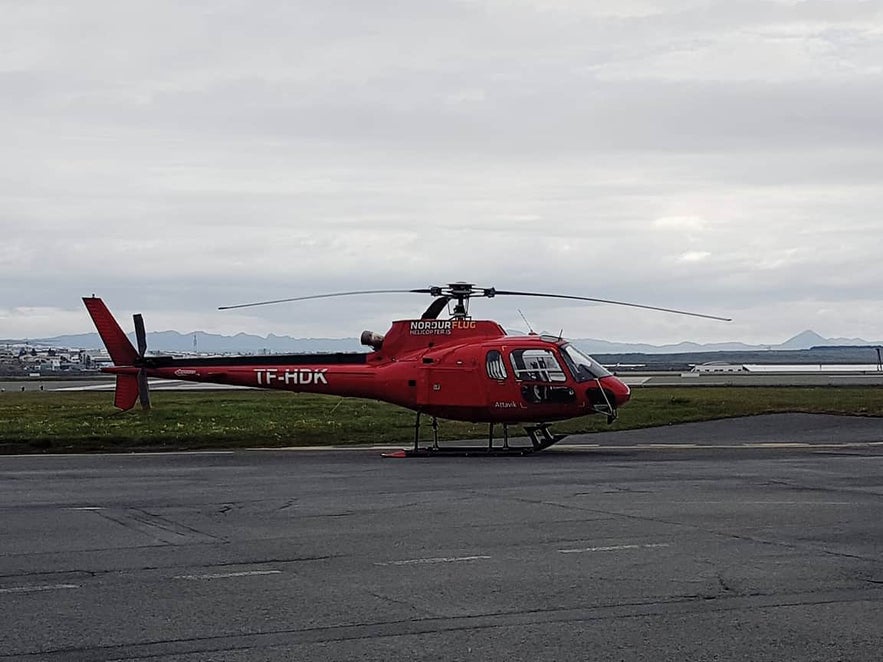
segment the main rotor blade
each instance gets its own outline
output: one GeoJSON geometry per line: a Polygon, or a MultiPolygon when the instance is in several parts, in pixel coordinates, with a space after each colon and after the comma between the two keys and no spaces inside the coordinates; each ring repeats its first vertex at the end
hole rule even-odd
{"type": "Polygon", "coordinates": [[[671,313],[721,321],[731,321],[733,319],[716,316],[674,309],[598,298],[567,295],[514,291],[496,290],[495,295],[507,295],[531,297],[538,297],[562,299],[584,301],[624,306],[671,313]]]}
{"type": "Polygon", "coordinates": [[[140,357],[143,358],[147,350],[147,342],[144,322],[141,313],[133,315],[138,352],[140,357]]]}
{"type": "Polygon", "coordinates": [[[432,291],[428,288],[422,288],[423,289],[377,290],[355,291],[315,295],[264,301],[242,304],[224,306],[220,306],[218,310],[225,310],[267,305],[298,301],[358,295],[382,294],[397,293],[411,293],[428,294],[432,291]]]}

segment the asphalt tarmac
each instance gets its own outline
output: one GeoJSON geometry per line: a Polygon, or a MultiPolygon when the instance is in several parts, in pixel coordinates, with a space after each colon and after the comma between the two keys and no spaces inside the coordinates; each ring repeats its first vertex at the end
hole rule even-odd
{"type": "Polygon", "coordinates": [[[566,446],[528,457],[383,459],[376,450],[0,457],[0,660],[361,660],[880,660],[883,632],[883,419],[778,415],[570,438],[566,446]]]}

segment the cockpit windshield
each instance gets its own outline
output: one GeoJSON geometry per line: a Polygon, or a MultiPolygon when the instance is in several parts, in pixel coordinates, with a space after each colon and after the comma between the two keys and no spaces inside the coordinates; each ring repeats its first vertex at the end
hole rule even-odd
{"type": "Polygon", "coordinates": [[[561,346],[562,357],[578,382],[592,381],[599,378],[609,376],[611,373],[595,360],[569,344],[561,346]]]}

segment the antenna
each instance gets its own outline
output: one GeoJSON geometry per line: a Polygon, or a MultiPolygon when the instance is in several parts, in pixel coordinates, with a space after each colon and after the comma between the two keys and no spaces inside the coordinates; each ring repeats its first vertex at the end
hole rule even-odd
{"type": "Polygon", "coordinates": [[[536,335],[536,334],[532,327],[530,323],[520,309],[517,309],[517,311],[527,326],[528,327],[529,335],[536,335]]]}

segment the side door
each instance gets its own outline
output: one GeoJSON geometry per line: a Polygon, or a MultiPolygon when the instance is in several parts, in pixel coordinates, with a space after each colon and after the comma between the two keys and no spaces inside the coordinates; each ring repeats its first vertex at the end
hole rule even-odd
{"type": "Polygon", "coordinates": [[[514,377],[519,384],[522,401],[528,405],[557,405],[573,403],[576,399],[575,391],[567,382],[567,377],[556,354],[548,348],[518,348],[511,351],[510,356],[514,377]]]}

